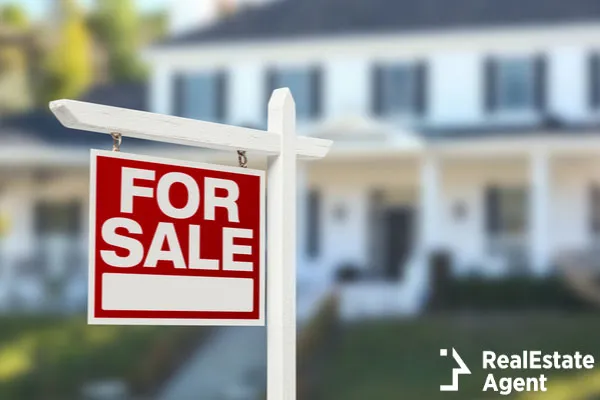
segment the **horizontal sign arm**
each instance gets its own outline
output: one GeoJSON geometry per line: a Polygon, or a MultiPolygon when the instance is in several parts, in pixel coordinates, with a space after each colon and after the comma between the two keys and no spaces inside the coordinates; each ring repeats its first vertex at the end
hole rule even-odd
{"type": "MultiPolygon", "coordinates": [[[[219,150],[243,150],[260,153],[266,155],[275,155],[279,153],[281,139],[279,134],[261,130],[220,124],[185,118],[146,112],[91,103],[71,100],[57,100],[50,103],[50,109],[65,127],[87,131],[104,133],[108,134],[119,133],[124,136],[184,145],[208,148],[219,150]]],[[[299,136],[296,140],[296,152],[301,159],[316,159],[323,158],[328,152],[332,144],[331,140],[299,136]]]]}

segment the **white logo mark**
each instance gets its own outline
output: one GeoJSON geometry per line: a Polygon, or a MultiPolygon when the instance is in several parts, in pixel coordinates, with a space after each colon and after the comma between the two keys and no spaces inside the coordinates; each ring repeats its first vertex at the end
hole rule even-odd
{"type": "MultiPolygon", "coordinates": [[[[452,385],[440,385],[440,391],[458,391],[459,388],[458,383],[459,383],[458,379],[459,375],[464,374],[471,374],[471,372],[467,366],[459,355],[453,347],[452,350],[452,355],[454,359],[459,366],[459,368],[453,368],[452,373],[452,385]]],[[[440,356],[444,357],[448,356],[448,349],[440,349],[440,356]]]]}

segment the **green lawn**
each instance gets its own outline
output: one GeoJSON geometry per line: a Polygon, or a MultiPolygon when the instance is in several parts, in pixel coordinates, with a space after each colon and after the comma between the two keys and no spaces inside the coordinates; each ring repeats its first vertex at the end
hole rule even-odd
{"type": "MultiPolygon", "coordinates": [[[[540,315],[532,314],[515,316],[426,317],[416,320],[363,323],[342,327],[338,338],[332,341],[330,353],[321,364],[317,395],[310,399],[377,400],[418,399],[422,400],[445,399],[482,399],[501,398],[561,400],[587,400],[600,398],[600,369],[567,373],[548,373],[548,391],[544,393],[503,396],[493,392],[482,393],[485,378],[490,371],[482,370],[481,350],[491,350],[497,353],[521,353],[524,349],[533,350],[568,352],[580,351],[593,354],[596,361],[600,361],[600,314],[574,315],[540,315]],[[455,366],[452,359],[438,356],[440,348],[456,348],[474,374],[460,377],[460,391],[456,393],[439,393],[439,384],[451,384],[451,369],[455,366]]],[[[496,373],[497,378],[510,375],[509,369],[496,373]]],[[[525,377],[535,373],[524,372],[525,377]]]]}
{"type": "Polygon", "coordinates": [[[99,379],[124,379],[136,393],[153,391],[155,384],[169,374],[172,369],[206,332],[198,328],[188,327],[154,327],[88,326],[84,318],[27,317],[0,317],[0,399],[24,400],[29,399],[57,399],[66,400],[76,398],[82,384],[99,379]]]}

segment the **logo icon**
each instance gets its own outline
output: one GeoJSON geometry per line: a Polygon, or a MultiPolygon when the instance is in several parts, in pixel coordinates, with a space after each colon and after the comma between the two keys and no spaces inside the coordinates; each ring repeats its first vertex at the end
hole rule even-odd
{"type": "MultiPolygon", "coordinates": [[[[459,387],[459,375],[464,374],[471,374],[471,372],[465,363],[453,347],[452,350],[452,355],[459,367],[452,370],[452,385],[440,385],[440,391],[458,391],[459,387]]],[[[444,357],[448,357],[448,349],[440,349],[440,356],[444,357]]]]}

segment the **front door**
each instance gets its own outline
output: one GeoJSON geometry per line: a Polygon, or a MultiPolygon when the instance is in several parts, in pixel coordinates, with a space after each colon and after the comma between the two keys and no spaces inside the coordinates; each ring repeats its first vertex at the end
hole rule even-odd
{"type": "Polygon", "coordinates": [[[398,279],[402,278],[406,262],[408,261],[413,243],[413,236],[414,210],[410,207],[395,207],[384,209],[383,221],[384,256],[384,273],[386,278],[393,279],[398,279]]]}

